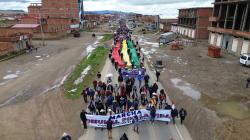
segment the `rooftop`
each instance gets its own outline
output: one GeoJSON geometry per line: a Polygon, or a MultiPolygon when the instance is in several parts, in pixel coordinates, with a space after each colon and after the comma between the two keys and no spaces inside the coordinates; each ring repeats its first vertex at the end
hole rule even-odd
{"type": "Polygon", "coordinates": [[[199,9],[213,9],[213,7],[194,7],[190,8],[186,8],[178,9],[179,10],[186,10],[199,9]]]}
{"type": "Polygon", "coordinates": [[[11,27],[13,28],[17,28],[15,29],[20,28],[18,29],[22,28],[29,29],[34,29],[40,26],[40,24],[17,24],[11,27]]]}

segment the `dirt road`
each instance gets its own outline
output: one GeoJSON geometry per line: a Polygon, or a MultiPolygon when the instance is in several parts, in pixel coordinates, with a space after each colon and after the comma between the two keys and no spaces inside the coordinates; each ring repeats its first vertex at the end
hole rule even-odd
{"type": "Polygon", "coordinates": [[[30,140],[39,139],[43,140],[48,139],[59,139],[64,131],[76,136],[81,134],[78,111],[79,113],[83,105],[81,99],[72,101],[65,99],[63,93],[59,87],[63,84],[63,82],[76,64],[86,55],[86,49],[88,45],[92,44],[96,41],[89,33],[85,33],[79,38],[73,38],[71,37],[54,41],[46,41],[47,46],[38,48],[38,52],[34,52],[30,54],[26,54],[22,56],[0,63],[0,90],[0,136],[2,140],[19,139],[23,139],[30,140]]]}
{"type": "Polygon", "coordinates": [[[170,96],[176,103],[180,107],[185,107],[190,115],[188,115],[187,120],[185,124],[190,131],[192,138],[205,140],[218,139],[236,140],[249,139],[250,113],[249,109],[250,105],[249,99],[250,89],[245,89],[246,80],[250,73],[249,68],[241,66],[239,63],[239,58],[223,51],[222,53],[222,57],[217,59],[208,57],[207,54],[207,42],[198,42],[196,46],[186,46],[181,50],[174,51],[169,48],[171,47],[159,47],[157,40],[157,36],[150,34],[145,35],[138,35],[139,42],[142,46],[142,50],[149,61],[151,69],[154,69],[155,60],[162,60],[165,67],[161,73],[161,77],[160,80],[170,96]]]}

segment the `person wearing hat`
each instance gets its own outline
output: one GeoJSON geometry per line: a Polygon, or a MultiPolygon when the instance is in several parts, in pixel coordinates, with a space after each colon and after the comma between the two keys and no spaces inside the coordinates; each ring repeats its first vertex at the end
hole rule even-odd
{"type": "Polygon", "coordinates": [[[62,136],[61,140],[71,140],[71,136],[64,132],[62,136]]]}

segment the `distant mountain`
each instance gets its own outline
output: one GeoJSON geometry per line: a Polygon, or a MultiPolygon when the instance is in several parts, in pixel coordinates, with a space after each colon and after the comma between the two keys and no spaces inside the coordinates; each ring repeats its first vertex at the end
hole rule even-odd
{"type": "Polygon", "coordinates": [[[0,13],[4,13],[4,14],[8,13],[11,14],[9,13],[13,14],[11,13],[15,14],[16,13],[20,14],[24,13],[22,14],[27,13],[25,11],[21,10],[0,10],[0,13]]]}
{"type": "Polygon", "coordinates": [[[135,14],[137,13],[129,12],[118,11],[110,10],[105,10],[103,11],[85,11],[85,14],[126,14],[124,15],[131,14],[135,14]]]}

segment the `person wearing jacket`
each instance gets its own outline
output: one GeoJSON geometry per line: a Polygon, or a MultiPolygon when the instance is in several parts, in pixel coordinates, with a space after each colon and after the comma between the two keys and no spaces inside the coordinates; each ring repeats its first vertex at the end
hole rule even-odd
{"type": "Polygon", "coordinates": [[[175,118],[177,117],[178,119],[178,110],[175,108],[174,107],[171,111],[171,115],[173,122],[174,125],[175,123],[175,118]]]}
{"type": "Polygon", "coordinates": [[[83,110],[82,111],[80,114],[80,118],[84,127],[84,129],[87,129],[87,121],[86,112],[87,111],[83,110]]]}
{"type": "Polygon", "coordinates": [[[185,119],[187,115],[187,111],[183,108],[181,108],[179,112],[180,120],[181,120],[181,124],[183,124],[183,122],[185,119]]]}
{"type": "Polygon", "coordinates": [[[112,139],[112,127],[113,123],[111,119],[111,116],[106,123],[108,125],[106,126],[108,131],[108,139],[112,139]]]}

